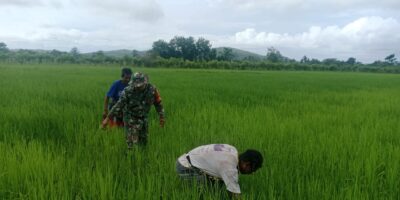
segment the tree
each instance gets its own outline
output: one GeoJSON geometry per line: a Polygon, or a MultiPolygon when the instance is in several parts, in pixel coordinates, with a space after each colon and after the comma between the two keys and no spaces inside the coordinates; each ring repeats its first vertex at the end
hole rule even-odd
{"type": "Polygon", "coordinates": [[[340,61],[335,58],[329,58],[325,59],[321,62],[324,64],[329,65],[340,64],[340,61]]]}
{"type": "Polygon", "coordinates": [[[278,50],[273,47],[269,47],[271,48],[268,48],[268,51],[266,57],[267,61],[274,62],[272,63],[281,62],[285,59],[284,58],[278,50]]]}
{"type": "Polygon", "coordinates": [[[352,65],[356,64],[356,59],[352,57],[348,58],[348,60],[346,62],[346,64],[352,65]]]}
{"type": "Polygon", "coordinates": [[[261,60],[260,59],[254,56],[250,55],[243,58],[244,61],[248,61],[253,62],[261,60]]]}
{"type": "Polygon", "coordinates": [[[380,66],[381,67],[386,65],[386,62],[384,62],[380,60],[377,60],[372,63],[370,64],[373,66],[380,66]]]}
{"type": "Polygon", "coordinates": [[[135,50],[132,50],[132,57],[135,58],[140,57],[140,55],[139,51],[135,50]]]}
{"type": "Polygon", "coordinates": [[[152,51],[158,55],[164,58],[168,58],[173,57],[174,52],[173,54],[171,47],[170,46],[166,41],[162,40],[157,40],[159,41],[154,42],[152,46],[152,51]]]}
{"type": "Polygon", "coordinates": [[[204,61],[202,60],[208,61],[212,59],[211,49],[211,45],[209,41],[203,38],[199,38],[196,43],[196,51],[197,53],[196,60],[204,61]]]}
{"type": "Polygon", "coordinates": [[[388,55],[385,59],[385,60],[388,64],[393,65],[396,63],[396,59],[395,54],[390,54],[392,55],[388,55]]]}
{"type": "Polygon", "coordinates": [[[300,59],[300,63],[309,63],[310,61],[310,60],[307,56],[303,56],[301,60],[300,59]]]}
{"type": "Polygon", "coordinates": [[[193,61],[197,55],[196,46],[194,42],[194,38],[192,37],[184,38],[186,37],[179,36],[175,36],[170,42],[169,44],[172,50],[174,55],[173,57],[179,58],[183,58],[184,60],[188,60],[193,61]]]}
{"type": "Polygon", "coordinates": [[[103,51],[99,51],[95,52],[92,56],[92,60],[95,62],[93,63],[104,63],[104,62],[106,58],[106,57],[103,51]]]}
{"type": "Polygon", "coordinates": [[[221,53],[222,54],[218,56],[218,60],[228,61],[232,61],[234,57],[233,50],[230,48],[228,48],[224,47],[221,53]]]}
{"type": "Polygon", "coordinates": [[[0,42],[0,53],[8,53],[9,51],[9,49],[8,49],[6,44],[2,42],[0,42]]]}
{"type": "Polygon", "coordinates": [[[50,51],[50,55],[52,59],[52,62],[58,62],[60,57],[61,57],[62,53],[63,52],[53,49],[54,50],[50,51]]]}
{"type": "MultiPolygon", "coordinates": [[[[122,59],[123,66],[124,65],[128,65],[132,63],[133,63],[133,57],[127,56],[129,55],[124,55],[122,59]]],[[[110,62],[112,62],[112,59],[111,61],[109,57],[108,60],[110,62]]]]}
{"type": "Polygon", "coordinates": [[[9,49],[8,49],[6,44],[2,42],[0,42],[0,60],[4,61],[7,60],[8,60],[9,56],[9,49]]]}
{"type": "Polygon", "coordinates": [[[70,51],[70,56],[71,54],[74,63],[80,62],[79,61],[80,57],[80,53],[77,47],[73,47],[70,51]]]}
{"type": "Polygon", "coordinates": [[[182,36],[176,36],[168,43],[163,40],[159,40],[153,43],[152,48],[152,52],[155,53],[163,58],[183,58],[184,60],[188,60],[192,61],[196,60],[203,61],[208,61],[216,58],[216,51],[211,48],[211,42],[203,38],[199,38],[196,42],[193,37],[186,38],[182,36]]]}
{"type": "Polygon", "coordinates": [[[77,47],[73,47],[70,51],[70,54],[74,57],[78,57],[80,55],[79,51],[77,47]]]}
{"type": "Polygon", "coordinates": [[[217,59],[217,50],[214,48],[212,48],[209,55],[210,59],[210,60],[214,60],[217,59]]]}
{"type": "Polygon", "coordinates": [[[309,64],[319,64],[322,62],[317,59],[313,58],[312,58],[309,62],[309,64]]]}

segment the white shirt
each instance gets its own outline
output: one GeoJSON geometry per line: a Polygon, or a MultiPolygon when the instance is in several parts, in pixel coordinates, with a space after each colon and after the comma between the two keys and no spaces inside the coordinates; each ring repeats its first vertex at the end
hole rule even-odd
{"type": "Polygon", "coordinates": [[[212,144],[200,146],[183,155],[178,158],[178,160],[182,165],[186,167],[190,167],[190,164],[185,156],[189,155],[192,165],[200,169],[204,172],[208,174],[222,179],[227,187],[227,190],[233,193],[241,193],[240,188],[238,181],[238,153],[235,147],[227,144],[212,144]]]}

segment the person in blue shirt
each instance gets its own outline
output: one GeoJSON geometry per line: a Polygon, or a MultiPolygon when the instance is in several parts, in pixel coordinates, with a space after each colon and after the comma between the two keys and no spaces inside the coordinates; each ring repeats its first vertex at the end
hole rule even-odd
{"type": "MultiPolygon", "coordinates": [[[[109,90],[106,94],[104,101],[104,105],[103,120],[108,116],[108,112],[119,99],[124,89],[128,84],[131,78],[132,74],[132,70],[129,68],[123,68],[121,71],[121,79],[119,80],[114,81],[109,90]]],[[[116,127],[114,126],[120,127],[124,127],[123,119],[122,114],[121,115],[115,116],[114,115],[112,119],[109,119],[109,126],[112,127],[116,127]]]]}

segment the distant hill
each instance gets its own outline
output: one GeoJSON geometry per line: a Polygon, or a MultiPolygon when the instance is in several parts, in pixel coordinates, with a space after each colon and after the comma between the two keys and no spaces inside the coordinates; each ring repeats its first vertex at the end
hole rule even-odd
{"type": "Polygon", "coordinates": [[[217,52],[217,56],[221,54],[222,53],[224,48],[232,49],[232,53],[234,54],[234,60],[239,60],[250,59],[248,58],[255,60],[261,60],[265,59],[265,56],[251,52],[229,47],[220,47],[216,48],[217,52]]]}
{"type": "MultiPolygon", "coordinates": [[[[232,51],[234,55],[234,60],[242,60],[246,59],[261,60],[265,59],[265,56],[258,54],[246,51],[239,49],[228,47],[220,47],[216,48],[217,52],[217,56],[218,55],[222,54],[223,48],[227,48],[232,49],[232,51]]],[[[122,50],[103,51],[103,53],[107,56],[115,57],[120,58],[124,57],[126,55],[131,56],[133,50],[121,49],[122,50]]],[[[147,51],[135,51],[137,52],[139,56],[144,56],[147,51]]],[[[91,52],[93,53],[86,53],[86,55],[90,55],[96,52],[91,52]]]]}
{"type": "MultiPolygon", "coordinates": [[[[243,60],[247,59],[256,60],[261,60],[265,59],[265,56],[255,53],[234,48],[228,47],[219,47],[215,48],[217,52],[217,56],[222,54],[224,48],[227,48],[232,49],[234,56],[233,60],[243,60]]],[[[123,49],[118,49],[120,50],[103,51],[104,55],[112,57],[121,58],[125,56],[131,56],[133,55],[133,51],[135,51],[137,55],[141,57],[145,55],[148,51],[142,51],[123,49]]],[[[52,50],[31,49],[10,49],[10,51],[14,51],[14,52],[18,51],[23,50],[31,51],[39,53],[48,53],[52,51],[52,50]]],[[[83,56],[89,56],[89,57],[96,53],[97,52],[90,52],[88,53],[82,53],[83,56]]],[[[59,52],[63,52],[67,53],[68,52],[62,51],[59,52]]]]}
{"type": "MultiPolygon", "coordinates": [[[[121,58],[125,56],[132,56],[134,50],[121,49],[119,50],[103,51],[104,55],[112,57],[121,58]]],[[[143,56],[146,52],[147,51],[136,51],[139,56],[143,56]]],[[[88,55],[89,56],[97,52],[91,52],[89,53],[84,53],[84,55],[88,55]]]]}

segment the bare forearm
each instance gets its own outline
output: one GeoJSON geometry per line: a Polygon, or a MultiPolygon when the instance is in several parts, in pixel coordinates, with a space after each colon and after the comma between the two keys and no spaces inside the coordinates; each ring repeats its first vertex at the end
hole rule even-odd
{"type": "Polygon", "coordinates": [[[104,111],[107,112],[108,112],[108,110],[109,98],[107,95],[104,99],[104,111]]]}
{"type": "Polygon", "coordinates": [[[162,104],[162,100],[158,90],[155,90],[154,97],[154,105],[156,109],[157,113],[158,113],[160,118],[164,118],[165,117],[164,114],[164,109],[162,104]]]}
{"type": "Polygon", "coordinates": [[[160,118],[164,118],[165,116],[163,105],[161,103],[160,101],[160,103],[156,103],[155,106],[157,112],[160,118]]]}
{"type": "Polygon", "coordinates": [[[241,195],[239,193],[235,193],[229,192],[229,194],[230,198],[236,200],[237,199],[241,199],[241,195]]]}

